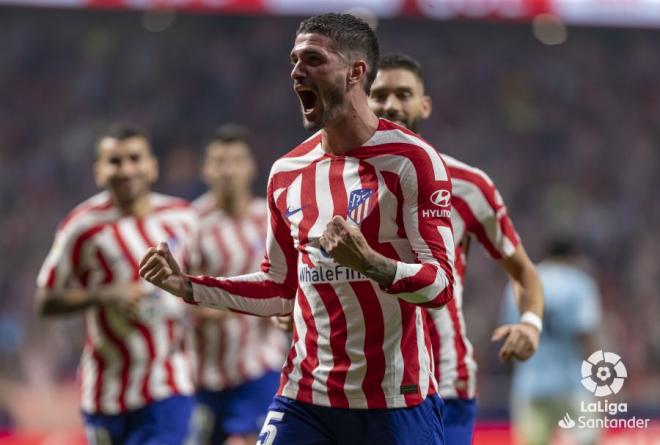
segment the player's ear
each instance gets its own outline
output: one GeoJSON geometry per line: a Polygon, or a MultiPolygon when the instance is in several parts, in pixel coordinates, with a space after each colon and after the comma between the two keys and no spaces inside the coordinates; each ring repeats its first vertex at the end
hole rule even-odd
{"type": "Polygon", "coordinates": [[[350,66],[347,82],[349,86],[357,84],[361,85],[363,83],[366,76],[367,69],[367,65],[365,61],[360,59],[361,60],[354,61],[350,66]]]}
{"type": "Polygon", "coordinates": [[[429,118],[432,112],[432,100],[430,96],[426,95],[422,97],[422,111],[421,116],[424,120],[425,119],[429,118]]]}

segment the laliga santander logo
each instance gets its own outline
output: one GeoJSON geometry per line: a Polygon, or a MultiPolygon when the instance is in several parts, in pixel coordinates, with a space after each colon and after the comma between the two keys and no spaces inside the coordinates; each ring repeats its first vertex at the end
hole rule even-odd
{"type": "MultiPolygon", "coordinates": [[[[620,416],[628,412],[628,404],[624,402],[618,403],[610,402],[606,399],[590,402],[581,401],[579,408],[580,415],[574,421],[568,412],[558,421],[558,426],[564,429],[576,428],[580,429],[625,428],[649,428],[650,418],[620,416]]],[[[620,356],[614,353],[598,350],[582,362],[581,373],[583,386],[597,397],[603,397],[619,393],[628,374],[620,356]]]]}
{"type": "Polygon", "coordinates": [[[616,394],[621,390],[625,379],[628,377],[626,368],[622,361],[620,356],[614,353],[598,350],[591,355],[588,359],[583,361],[581,369],[582,381],[583,386],[597,397],[603,397],[616,394]]]}

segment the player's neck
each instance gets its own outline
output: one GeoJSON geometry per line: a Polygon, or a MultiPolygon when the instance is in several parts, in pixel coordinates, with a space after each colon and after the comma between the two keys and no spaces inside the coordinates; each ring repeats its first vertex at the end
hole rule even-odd
{"type": "Polygon", "coordinates": [[[216,207],[231,217],[240,217],[247,213],[252,196],[250,191],[247,190],[242,192],[237,192],[230,194],[225,194],[220,192],[214,193],[216,201],[216,207]]]}
{"type": "Polygon", "coordinates": [[[365,98],[357,94],[347,98],[346,108],[345,112],[322,130],[322,147],[325,152],[336,155],[342,155],[351,150],[360,146],[370,139],[378,127],[379,121],[373,112],[369,109],[368,104],[365,98]]]}
{"type": "Polygon", "coordinates": [[[122,215],[127,216],[132,216],[138,218],[142,218],[148,215],[152,210],[151,201],[150,203],[149,193],[136,199],[128,202],[123,202],[118,201],[114,196],[113,201],[115,205],[119,210],[122,215]]]}

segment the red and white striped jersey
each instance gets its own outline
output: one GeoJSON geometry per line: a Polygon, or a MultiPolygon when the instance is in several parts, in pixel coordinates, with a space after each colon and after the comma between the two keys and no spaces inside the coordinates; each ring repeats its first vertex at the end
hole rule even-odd
{"type": "MultiPolygon", "coordinates": [[[[272,324],[268,318],[229,312],[217,319],[199,319],[196,328],[198,375],[198,383],[204,389],[218,391],[239,385],[262,376],[271,370],[279,370],[283,365],[288,344],[287,335],[272,324]]],[[[266,244],[267,206],[265,199],[257,198],[252,200],[246,215],[239,218],[232,218],[217,207],[215,197],[207,192],[192,203],[200,215],[200,250],[202,261],[202,272],[213,276],[233,276],[258,271],[266,244]]]]}
{"type": "Polygon", "coordinates": [[[193,393],[192,344],[186,304],[139,278],[138,263],[149,247],[165,239],[179,261],[185,264],[195,261],[197,218],[195,211],[183,200],[153,193],[150,198],[153,209],[149,215],[143,218],[122,215],[112,203],[109,193],[103,192],[78,205],[59,226],[54,243],[39,273],[37,284],[40,288],[63,290],[75,288],[93,289],[103,286],[139,282],[149,293],[140,303],[137,316],[129,317],[114,304],[94,306],[86,311],[86,340],[79,369],[82,411],[89,413],[115,414],[139,408],[149,403],[177,394],[189,394],[193,393]]]}
{"type": "Polygon", "coordinates": [[[436,374],[439,385],[439,392],[443,398],[474,398],[476,394],[476,380],[477,366],[473,352],[473,348],[467,337],[462,308],[462,302],[468,249],[471,238],[476,238],[493,259],[507,258],[513,254],[520,241],[517,233],[508,215],[507,210],[499,193],[492,181],[484,172],[446,155],[442,155],[451,175],[452,189],[451,205],[452,209],[452,224],[456,250],[455,259],[456,275],[454,298],[444,309],[426,311],[430,315],[429,330],[433,345],[436,374]]]}
{"type": "Polygon", "coordinates": [[[261,272],[232,278],[193,277],[193,303],[262,315],[294,313],[293,343],[284,365],[278,394],[304,402],[323,406],[370,409],[414,406],[437,391],[432,365],[430,340],[422,307],[441,307],[451,300],[453,289],[454,248],[449,201],[451,186],[445,165],[436,151],[418,136],[382,118],[375,133],[364,145],[339,156],[326,153],[322,148],[320,131],[274,163],[269,179],[267,196],[269,223],[265,258],[261,272]],[[339,265],[318,246],[318,239],[334,215],[341,216],[360,229],[371,247],[382,255],[396,260],[396,274],[392,284],[385,289],[352,269],[339,265]]]}

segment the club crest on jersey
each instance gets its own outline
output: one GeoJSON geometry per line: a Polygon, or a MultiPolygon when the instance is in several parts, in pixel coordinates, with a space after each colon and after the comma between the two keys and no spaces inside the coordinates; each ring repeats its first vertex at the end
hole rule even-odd
{"type": "Polygon", "coordinates": [[[372,189],[358,189],[351,192],[349,196],[348,214],[348,218],[356,224],[359,225],[368,216],[371,209],[371,199],[370,199],[374,192],[372,189]]]}

